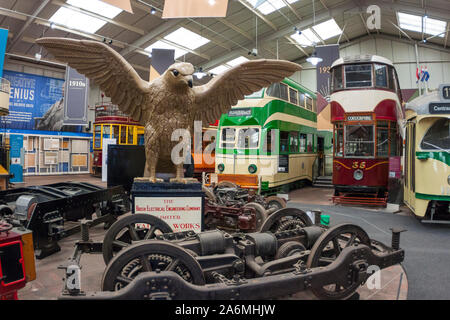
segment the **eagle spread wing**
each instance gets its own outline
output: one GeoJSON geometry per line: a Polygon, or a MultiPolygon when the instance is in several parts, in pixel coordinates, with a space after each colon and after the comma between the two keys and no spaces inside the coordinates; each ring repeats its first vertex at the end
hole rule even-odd
{"type": "Polygon", "coordinates": [[[151,90],[150,84],[142,79],[128,62],[118,53],[105,44],[97,41],[69,39],[52,37],[53,38],[41,38],[36,40],[36,42],[46,48],[58,60],[66,63],[73,68],[90,79],[95,81],[105,93],[111,99],[112,103],[117,104],[120,110],[129,115],[135,120],[142,122],[145,118],[145,110],[151,106],[148,102],[151,90]]]}
{"type": "Polygon", "coordinates": [[[281,81],[295,72],[301,70],[301,66],[292,62],[281,60],[268,60],[263,59],[245,62],[217,76],[205,85],[194,87],[195,95],[195,103],[194,108],[195,116],[195,120],[201,120],[205,123],[211,123],[220,118],[221,114],[228,112],[229,109],[245,96],[255,92],[274,83],[281,81]]]}

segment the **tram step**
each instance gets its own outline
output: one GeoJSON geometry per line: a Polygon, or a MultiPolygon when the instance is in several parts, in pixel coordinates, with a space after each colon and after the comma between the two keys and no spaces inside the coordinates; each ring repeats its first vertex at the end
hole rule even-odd
{"type": "Polygon", "coordinates": [[[311,186],[321,188],[333,188],[333,185],[328,183],[316,182],[311,186]]]}

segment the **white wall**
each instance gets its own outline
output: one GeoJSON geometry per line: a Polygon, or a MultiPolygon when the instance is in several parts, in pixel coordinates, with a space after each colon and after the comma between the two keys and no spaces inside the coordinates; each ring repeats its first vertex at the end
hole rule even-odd
{"type": "MultiPolygon", "coordinates": [[[[416,79],[416,64],[415,49],[414,45],[384,38],[377,38],[375,39],[368,39],[352,44],[341,49],[340,54],[341,57],[354,55],[373,54],[379,55],[388,58],[393,62],[399,76],[400,86],[403,89],[408,89],[417,88],[416,79]]],[[[419,65],[427,67],[430,74],[429,89],[437,89],[440,83],[450,83],[450,49],[446,52],[418,46],[419,58],[419,65]]],[[[311,64],[306,62],[301,64],[304,69],[298,74],[294,74],[292,78],[312,90],[316,91],[316,71],[311,64]]]]}

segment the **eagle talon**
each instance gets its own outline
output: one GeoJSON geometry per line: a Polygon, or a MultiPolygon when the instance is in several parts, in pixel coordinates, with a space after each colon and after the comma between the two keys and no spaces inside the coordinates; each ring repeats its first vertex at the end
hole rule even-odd
{"type": "Polygon", "coordinates": [[[135,180],[133,181],[138,182],[146,182],[159,183],[164,182],[164,180],[159,178],[153,177],[137,177],[133,179],[135,180]]]}

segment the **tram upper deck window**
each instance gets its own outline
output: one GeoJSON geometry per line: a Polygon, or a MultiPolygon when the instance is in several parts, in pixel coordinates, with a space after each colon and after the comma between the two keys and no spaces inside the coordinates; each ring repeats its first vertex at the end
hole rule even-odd
{"type": "Polygon", "coordinates": [[[343,89],[342,69],[342,66],[339,66],[333,69],[332,80],[332,89],[333,91],[343,89]]]}
{"type": "Polygon", "coordinates": [[[371,87],[372,85],[372,64],[354,64],[352,65],[345,65],[345,88],[350,88],[371,87]]]}
{"type": "Polygon", "coordinates": [[[263,93],[264,89],[262,89],[260,90],[255,92],[249,95],[246,95],[245,98],[261,98],[263,97],[263,93]]]}
{"type": "Polygon", "coordinates": [[[267,90],[267,95],[273,97],[282,99],[288,101],[288,87],[286,84],[282,83],[273,83],[267,90]]]}
{"type": "Polygon", "coordinates": [[[313,103],[313,99],[310,97],[306,95],[305,94],[306,106],[307,109],[312,111],[313,103]]]}
{"type": "Polygon", "coordinates": [[[289,99],[291,103],[297,105],[298,103],[298,94],[296,90],[292,88],[289,88],[289,99]]]}
{"type": "Polygon", "coordinates": [[[395,71],[393,67],[389,66],[388,70],[389,70],[388,74],[389,84],[389,89],[391,89],[395,91],[397,90],[397,86],[396,81],[397,81],[395,75],[395,71]]]}
{"type": "Polygon", "coordinates": [[[374,66],[375,70],[375,85],[376,87],[380,87],[387,88],[388,86],[388,82],[387,78],[388,70],[386,65],[375,64],[374,66]]]}
{"type": "Polygon", "coordinates": [[[238,133],[238,140],[237,147],[243,149],[249,149],[258,148],[259,140],[259,129],[257,128],[249,128],[247,129],[240,129],[238,133]]]}
{"type": "Polygon", "coordinates": [[[226,149],[233,148],[234,148],[235,144],[235,141],[236,129],[232,128],[224,128],[222,129],[221,140],[221,147],[226,149]]]}
{"type": "Polygon", "coordinates": [[[345,128],[345,157],[374,157],[374,125],[366,125],[356,124],[354,125],[347,125],[345,128]]]}
{"type": "Polygon", "coordinates": [[[444,150],[446,151],[450,149],[450,119],[439,119],[430,127],[422,140],[420,145],[421,149],[426,150],[444,150]]]}

